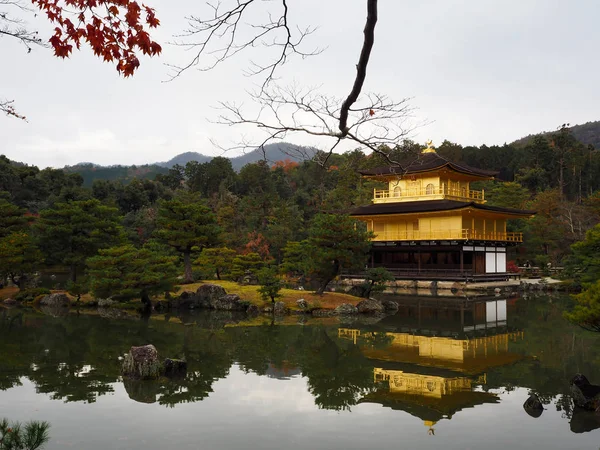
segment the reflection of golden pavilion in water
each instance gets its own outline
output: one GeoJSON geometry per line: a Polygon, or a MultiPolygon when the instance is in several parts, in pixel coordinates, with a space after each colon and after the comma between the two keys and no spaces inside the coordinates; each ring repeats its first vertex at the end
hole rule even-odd
{"type": "Polygon", "coordinates": [[[510,351],[510,343],[523,339],[523,331],[509,331],[507,327],[507,300],[501,300],[466,302],[462,301],[443,302],[428,300],[420,300],[401,306],[400,317],[394,316],[381,322],[382,327],[387,330],[395,328],[402,331],[366,331],[355,329],[338,329],[339,337],[349,339],[361,347],[362,352],[377,365],[374,371],[375,381],[386,386],[366,396],[362,401],[377,403],[396,409],[400,409],[420,418],[430,427],[442,418],[451,416],[462,409],[486,403],[494,403],[499,400],[495,394],[474,389],[486,383],[486,371],[491,368],[513,363],[520,359],[519,355],[510,351]],[[422,320],[424,315],[431,318],[431,311],[441,311],[442,321],[422,320]],[[454,315],[457,320],[447,320],[454,315]],[[458,314],[452,314],[449,310],[455,310],[458,314]],[[486,314],[481,314],[482,307],[486,314]]]}

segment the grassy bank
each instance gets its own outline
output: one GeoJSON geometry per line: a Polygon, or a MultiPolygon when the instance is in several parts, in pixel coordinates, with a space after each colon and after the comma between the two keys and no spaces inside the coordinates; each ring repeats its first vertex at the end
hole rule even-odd
{"type": "MultiPolygon", "coordinates": [[[[347,294],[334,292],[327,292],[320,296],[311,291],[302,291],[284,288],[279,293],[283,296],[277,300],[284,302],[287,308],[294,310],[299,310],[296,301],[303,298],[307,301],[311,308],[315,308],[334,309],[341,304],[346,303],[356,305],[361,299],[347,294]]],[[[261,286],[253,285],[242,285],[233,281],[219,280],[209,280],[192,284],[177,286],[175,296],[185,291],[190,291],[195,292],[202,284],[215,284],[224,288],[228,294],[238,294],[243,301],[247,301],[260,307],[264,306],[271,301],[265,302],[261,297],[258,290],[261,286]]]]}
{"type": "MultiPolygon", "coordinates": [[[[334,292],[327,292],[320,296],[311,291],[302,291],[291,289],[282,289],[279,293],[283,296],[277,300],[284,302],[287,308],[291,310],[299,310],[296,301],[302,298],[307,301],[311,309],[334,309],[338,306],[344,303],[355,305],[362,299],[347,294],[334,292]]],[[[242,300],[249,302],[261,308],[270,303],[270,301],[265,302],[261,297],[258,291],[260,286],[254,285],[243,285],[232,281],[220,280],[209,280],[201,282],[176,286],[174,292],[170,295],[174,297],[179,295],[185,291],[195,292],[202,284],[215,284],[224,288],[228,294],[238,294],[242,300]]],[[[136,309],[141,307],[141,301],[138,299],[125,302],[115,303],[113,307],[121,309],[136,309]]],[[[0,290],[0,301],[4,298],[14,297],[18,292],[18,288],[13,287],[0,290]]],[[[95,299],[89,294],[85,294],[80,297],[79,306],[95,306],[95,299]]],[[[65,293],[74,304],[76,300],[76,297],[64,291],[53,290],[52,293],[65,293]]],[[[161,302],[166,302],[164,296],[153,300],[161,302]]]]}

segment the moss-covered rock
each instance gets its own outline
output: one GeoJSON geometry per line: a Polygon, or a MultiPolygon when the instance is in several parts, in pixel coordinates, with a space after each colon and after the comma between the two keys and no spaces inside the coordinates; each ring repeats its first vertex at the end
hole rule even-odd
{"type": "Polygon", "coordinates": [[[156,349],[153,345],[144,345],[146,346],[131,347],[129,353],[125,355],[123,362],[121,371],[124,376],[139,379],[154,379],[160,376],[162,369],[162,365],[159,361],[158,357],[158,353],[156,349]]]}

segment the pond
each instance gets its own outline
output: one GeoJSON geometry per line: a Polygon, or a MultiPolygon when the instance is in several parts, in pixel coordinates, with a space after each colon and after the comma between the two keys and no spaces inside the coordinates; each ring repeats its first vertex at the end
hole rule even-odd
{"type": "Polygon", "coordinates": [[[330,449],[401,448],[412,449],[598,449],[600,445],[600,417],[574,409],[569,394],[569,379],[578,371],[600,384],[600,336],[568,324],[561,315],[570,302],[566,297],[541,295],[524,298],[402,298],[399,313],[380,319],[310,319],[291,315],[273,322],[268,317],[252,319],[208,312],[179,316],[157,315],[144,319],[112,312],[72,311],[61,317],[24,310],[0,310],[0,416],[16,420],[45,420],[51,422],[51,440],[45,449],[236,449],[243,448],[330,449]],[[185,357],[189,371],[184,379],[141,382],[122,380],[119,375],[119,357],[133,345],[154,344],[162,357],[185,357]],[[546,407],[540,417],[529,416],[522,407],[530,392],[537,393],[546,407]]]}

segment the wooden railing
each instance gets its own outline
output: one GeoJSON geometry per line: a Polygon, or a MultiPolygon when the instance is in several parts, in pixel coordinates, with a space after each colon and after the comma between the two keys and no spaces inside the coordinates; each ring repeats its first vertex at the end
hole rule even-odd
{"type": "Polygon", "coordinates": [[[373,241],[402,241],[425,240],[481,240],[511,242],[523,242],[523,237],[521,232],[489,232],[483,233],[476,230],[466,229],[460,229],[456,230],[419,231],[417,230],[409,231],[397,231],[379,232],[375,231],[375,236],[373,241]]]}
{"type": "Polygon", "coordinates": [[[478,203],[485,203],[485,194],[483,190],[480,191],[476,190],[450,188],[444,185],[431,188],[410,189],[406,189],[399,191],[374,189],[374,203],[386,203],[393,202],[412,201],[420,199],[430,199],[443,198],[455,200],[470,201],[474,201],[478,203]]]}

